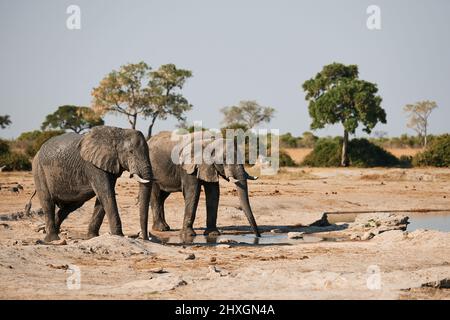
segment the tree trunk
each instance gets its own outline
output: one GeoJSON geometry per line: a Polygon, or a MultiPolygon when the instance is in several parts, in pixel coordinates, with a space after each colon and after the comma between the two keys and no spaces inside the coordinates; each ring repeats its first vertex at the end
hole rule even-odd
{"type": "Polygon", "coordinates": [[[147,140],[151,138],[152,134],[152,130],[157,117],[158,116],[154,116],[152,119],[151,123],[148,128],[148,131],[147,140]]]}
{"type": "Polygon", "coordinates": [[[348,148],[348,131],[346,130],[344,130],[344,138],[343,140],[342,151],[341,166],[346,167],[350,166],[349,165],[348,148]]]}
{"type": "Polygon", "coordinates": [[[425,122],[424,131],[424,145],[423,145],[425,149],[427,146],[427,125],[425,122]]]}

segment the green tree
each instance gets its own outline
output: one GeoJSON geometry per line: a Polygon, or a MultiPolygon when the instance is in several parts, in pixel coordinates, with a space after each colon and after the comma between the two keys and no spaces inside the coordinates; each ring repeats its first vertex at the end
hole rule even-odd
{"type": "Polygon", "coordinates": [[[227,127],[237,126],[244,127],[251,129],[263,122],[269,123],[274,115],[276,109],[269,107],[265,107],[260,105],[255,101],[240,101],[237,106],[231,106],[225,107],[220,110],[224,114],[223,124],[227,127]]]}
{"type": "Polygon", "coordinates": [[[188,111],[192,109],[192,106],[180,92],[188,78],[192,77],[192,72],[188,70],[179,69],[173,64],[167,64],[161,66],[159,69],[150,73],[150,79],[147,91],[150,97],[150,104],[144,111],[144,116],[150,119],[147,136],[149,139],[152,135],[152,129],[157,118],[164,120],[170,115],[182,122],[186,121],[184,114],[188,111]]]}
{"type": "Polygon", "coordinates": [[[378,91],[377,85],[358,78],[358,67],[355,65],[345,65],[338,63],[334,63],[324,67],[315,77],[308,80],[303,83],[303,88],[306,93],[305,98],[308,102],[309,113],[312,119],[311,128],[313,130],[323,128],[329,124],[341,123],[344,128],[344,132],[342,149],[341,166],[349,166],[348,147],[348,138],[349,134],[354,134],[360,123],[364,126],[363,130],[369,134],[378,122],[386,123],[386,114],[381,105],[382,100],[380,96],[376,95],[378,91]]]}
{"type": "Polygon", "coordinates": [[[3,129],[4,129],[11,124],[10,116],[8,115],[3,115],[5,116],[0,116],[0,128],[3,129]]]}
{"type": "Polygon", "coordinates": [[[404,111],[409,114],[409,121],[407,125],[409,129],[410,128],[414,130],[422,141],[423,147],[427,147],[428,133],[428,120],[433,110],[438,107],[436,102],[427,100],[425,101],[420,101],[414,104],[409,104],[404,107],[404,111]]]}
{"type": "Polygon", "coordinates": [[[132,128],[135,130],[138,116],[145,118],[150,118],[151,122],[148,129],[148,135],[151,136],[153,126],[157,118],[165,119],[170,115],[174,116],[179,120],[184,120],[183,113],[193,108],[182,95],[179,91],[184,86],[185,82],[192,74],[190,70],[177,69],[175,65],[171,64],[163,65],[157,70],[152,72],[151,67],[144,62],[140,62],[136,64],[129,64],[121,66],[118,71],[114,70],[102,79],[98,87],[94,88],[92,92],[93,100],[93,108],[98,114],[114,113],[122,114],[126,116],[132,128]]]}
{"type": "Polygon", "coordinates": [[[70,105],[65,105],[59,107],[55,112],[46,116],[46,120],[42,123],[41,130],[53,129],[70,130],[79,133],[83,131],[99,125],[103,125],[104,121],[90,108],[86,107],[82,107],[70,105]]]}

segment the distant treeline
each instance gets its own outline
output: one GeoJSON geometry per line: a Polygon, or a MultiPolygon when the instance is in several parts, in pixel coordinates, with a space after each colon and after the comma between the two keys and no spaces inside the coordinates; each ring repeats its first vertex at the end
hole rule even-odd
{"type": "MultiPolygon", "coordinates": [[[[391,148],[422,148],[423,142],[423,138],[406,134],[402,134],[401,136],[397,137],[371,137],[367,138],[367,140],[381,147],[386,149],[391,148]]],[[[294,136],[290,133],[287,133],[280,136],[280,146],[283,148],[314,148],[316,144],[319,139],[333,139],[334,137],[329,136],[321,138],[308,131],[299,136],[294,136]]],[[[428,135],[428,142],[432,142],[437,136],[433,135],[428,135]]]]}

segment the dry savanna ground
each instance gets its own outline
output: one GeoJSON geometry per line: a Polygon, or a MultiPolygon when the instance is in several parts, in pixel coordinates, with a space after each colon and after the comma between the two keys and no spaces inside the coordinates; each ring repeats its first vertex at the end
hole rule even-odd
{"type": "MultiPolygon", "coordinates": [[[[413,209],[450,209],[450,169],[322,169],[296,168],[282,170],[277,176],[261,178],[250,183],[250,198],[257,221],[264,233],[260,244],[250,244],[231,241],[236,234],[247,234],[247,239],[252,239],[247,221],[242,213],[232,184],[222,180],[218,224],[223,233],[221,243],[201,244],[203,238],[195,239],[193,244],[179,244],[176,239],[177,231],[182,222],[183,202],[181,194],[173,194],[167,199],[166,214],[168,222],[175,231],[167,233],[155,233],[161,240],[173,235],[173,244],[146,242],[133,237],[139,230],[136,200],[138,184],[124,177],[119,179],[117,188],[119,208],[126,237],[109,236],[107,220],[102,227],[100,237],[89,240],[84,239],[93,205],[91,200],[73,214],[63,223],[61,236],[64,241],[48,245],[40,241],[44,236],[42,229],[43,216],[36,214],[24,217],[13,213],[21,212],[34,188],[31,173],[0,173],[0,299],[54,298],[59,299],[273,299],[379,299],[450,298],[450,234],[445,232],[419,230],[409,233],[398,230],[384,232],[370,237],[350,235],[351,223],[340,223],[328,227],[308,226],[325,212],[334,211],[400,210],[413,209]],[[306,232],[302,240],[288,240],[286,232],[306,232]],[[19,182],[25,189],[16,193],[9,189],[19,182]],[[318,240],[330,237],[341,241],[307,241],[308,237],[318,240]]],[[[200,235],[205,224],[205,205],[202,193],[195,226],[200,235]]],[[[38,200],[33,199],[33,210],[40,207],[38,200]]]]}

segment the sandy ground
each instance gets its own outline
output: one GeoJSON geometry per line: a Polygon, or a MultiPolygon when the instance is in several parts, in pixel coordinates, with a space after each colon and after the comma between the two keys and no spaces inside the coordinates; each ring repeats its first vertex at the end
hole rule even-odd
{"type": "MultiPolygon", "coordinates": [[[[340,224],[338,228],[303,227],[306,216],[318,216],[324,211],[361,210],[450,209],[450,169],[321,169],[283,169],[277,177],[265,177],[250,183],[250,198],[257,221],[269,241],[275,234],[270,230],[314,232],[316,236],[331,235],[344,241],[297,242],[250,245],[243,244],[179,245],[164,245],[132,238],[139,230],[138,212],[135,204],[138,186],[136,182],[125,178],[119,180],[117,189],[119,208],[126,237],[109,236],[106,220],[101,230],[101,236],[90,240],[83,240],[93,207],[93,200],[87,203],[68,218],[63,225],[61,237],[66,240],[60,245],[44,245],[39,242],[44,236],[39,227],[43,222],[43,216],[17,217],[11,214],[22,210],[33,190],[32,173],[0,173],[0,259],[0,298],[5,299],[67,299],[263,299],[450,299],[450,234],[436,231],[417,231],[410,233],[399,231],[385,232],[366,241],[350,240],[348,231],[352,224],[340,224]],[[24,190],[17,194],[7,189],[17,183],[23,184],[24,190]]],[[[222,180],[218,225],[225,237],[241,233],[249,233],[248,223],[239,208],[233,185],[222,180]]],[[[173,194],[166,201],[167,222],[175,229],[181,226],[183,208],[181,194],[173,194]]],[[[205,224],[205,206],[202,194],[195,225],[200,235],[205,224]]],[[[174,231],[170,233],[157,233],[161,237],[178,234],[174,231]]],[[[32,209],[37,209],[41,206],[35,198],[32,209]]]]}
{"type": "MultiPolygon", "coordinates": [[[[309,148],[285,148],[284,150],[287,152],[296,163],[300,164],[303,160],[313,149],[309,148]]],[[[386,150],[391,153],[398,158],[402,156],[415,156],[417,153],[422,151],[422,149],[418,148],[387,148],[386,150]]]]}

